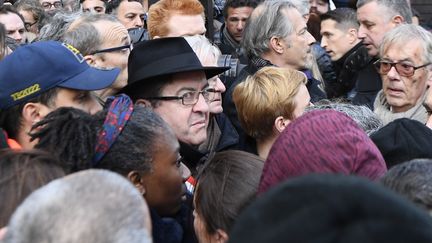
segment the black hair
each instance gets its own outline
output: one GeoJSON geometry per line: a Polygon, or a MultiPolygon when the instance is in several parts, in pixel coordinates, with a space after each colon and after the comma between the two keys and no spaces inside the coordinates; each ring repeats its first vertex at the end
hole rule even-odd
{"type": "Polygon", "coordinates": [[[142,4],[142,2],[138,0],[112,0],[108,2],[106,2],[106,13],[109,14],[110,14],[116,11],[119,6],[121,2],[125,1],[132,2],[138,2],[142,4]]]}
{"type": "Polygon", "coordinates": [[[223,10],[223,14],[224,18],[228,18],[228,8],[233,8],[246,7],[250,7],[255,8],[259,5],[258,4],[262,2],[264,0],[227,0],[225,3],[223,10]]]}
{"type": "Polygon", "coordinates": [[[97,136],[102,127],[107,114],[107,110],[100,111],[93,116],[83,111],[73,108],[60,108],[47,115],[45,119],[38,123],[33,127],[38,130],[31,134],[32,139],[40,139],[36,147],[47,150],[57,155],[65,164],[65,170],[70,173],[89,168],[98,168],[110,170],[121,174],[125,176],[132,170],[147,172],[151,170],[154,151],[159,140],[163,138],[162,134],[167,134],[169,129],[167,124],[155,113],[149,108],[139,105],[135,105],[133,113],[120,134],[109,150],[104,156],[96,165],[92,165],[92,160],[95,152],[95,148],[97,141],[97,136]]]}
{"type": "Polygon", "coordinates": [[[338,25],[344,25],[344,27],[354,27],[358,28],[359,26],[357,19],[356,11],[350,8],[337,8],[321,15],[320,14],[321,21],[328,20],[328,19],[333,20],[338,23],[336,24],[338,25]]]}
{"type": "MultiPolygon", "coordinates": [[[[165,76],[160,76],[146,80],[136,81],[140,83],[130,88],[126,88],[123,92],[131,98],[134,103],[139,99],[143,99],[147,97],[157,97],[161,96],[164,87],[172,82],[172,75],[163,75],[165,76]]],[[[149,101],[154,109],[160,104],[160,100],[149,100],[149,101]]]]}
{"type": "Polygon", "coordinates": [[[54,101],[60,88],[56,87],[49,90],[45,92],[34,98],[32,98],[25,102],[0,111],[0,125],[6,132],[10,138],[16,139],[18,135],[20,129],[22,125],[22,113],[24,106],[28,103],[40,103],[49,107],[55,106],[54,101]]]}

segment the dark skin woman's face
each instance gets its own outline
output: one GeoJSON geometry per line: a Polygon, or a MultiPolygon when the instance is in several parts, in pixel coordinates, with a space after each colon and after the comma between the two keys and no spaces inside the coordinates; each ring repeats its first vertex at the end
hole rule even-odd
{"type": "Polygon", "coordinates": [[[179,144],[173,133],[168,135],[171,135],[164,138],[160,138],[156,145],[153,156],[153,163],[151,171],[143,175],[145,190],[146,191],[144,196],[150,208],[152,208],[156,210],[160,216],[168,216],[173,215],[179,211],[182,202],[185,198],[186,188],[184,183],[190,175],[189,169],[181,162],[181,158],[179,152],[179,144]]]}

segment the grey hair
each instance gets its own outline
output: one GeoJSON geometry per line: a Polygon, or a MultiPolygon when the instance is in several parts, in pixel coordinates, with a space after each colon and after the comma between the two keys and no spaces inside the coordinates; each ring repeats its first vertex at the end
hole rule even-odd
{"type": "Polygon", "coordinates": [[[290,2],[294,5],[296,6],[296,7],[303,17],[309,14],[310,9],[310,5],[309,0],[286,0],[284,1],[290,2]]]}
{"type": "Polygon", "coordinates": [[[387,173],[380,179],[380,183],[410,200],[422,208],[427,209],[431,214],[432,210],[432,159],[415,159],[396,165],[389,169],[387,173]]]}
{"type": "Polygon", "coordinates": [[[73,28],[66,31],[64,35],[63,41],[66,43],[71,45],[78,49],[83,55],[88,55],[95,51],[99,49],[103,42],[101,34],[96,28],[93,24],[102,21],[106,21],[118,23],[120,22],[112,15],[100,14],[94,14],[88,13],[83,15],[76,21],[80,21],[73,28]]]}
{"type": "Polygon", "coordinates": [[[50,40],[59,41],[63,41],[63,38],[64,34],[69,27],[72,22],[80,17],[83,14],[80,12],[67,12],[61,11],[56,13],[49,23],[42,27],[40,31],[39,35],[36,39],[36,41],[46,41],[50,40]]]}
{"type": "Polygon", "coordinates": [[[369,135],[371,134],[383,126],[383,123],[379,117],[371,110],[365,106],[359,106],[347,103],[329,102],[331,103],[326,104],[323,102],[322,104],[318,104],[311,106],[306,109],[307,112],[315,110],[322,110],[329,109],[338,111],[343,113],[347,115],[356,122],[359,126],[361,128],[369,135]]]}
{"type": "Polygon", "coordinates": [[[218,47],[212,44],[211,43],[205,36],[201,35],[196,35],[192,36],[186,36],[184,37],[185,39],[191,47],[202,63],[209,56],[211,56],[217,60],[220,56],[221,52],[218,47]]]}
{"type": "Polygon", "coordinates": [[[29,0],[20,0],[14,3],[14,5],[17,11],[26,11],[30,12],[34,19],[37,23],[38,30],[40,30],[49,20],[49,15],[45,13],[45,11],[39,1],[29,0]]]}
{"type": "Polygon", "coordinates": [[[405,24],[396,27],[387,33],[384,37],[379,51],[381,57],[384,55],[390,46],[396,43],[403,44],[407,43],[412,40],[420,41],[422,49],[423,55],[423,61],[427,63],[432,62],[432,34],[428,31],[423,28],[423,27],[412,24],[405,24]]]}
{"type": "Polygon", "coordinates": [[[381,13],[383,14],[383,15],[388,17],[388,19],[390,19],[395,16],[398,15],[402,16],[405,22],[410,24],[411,22],[412,24],[412,13],[410,4],[405,0],[358,0],[357,3],[357,9],[363,6],[368,3],[372,2],[376,2],[379,5],[384,7],[388,10],[381,13]]]}
{"type": "Polygon", "coordinates": [[[121,175],[104,170],[86,170],[55,180],[35,191],[22,203],[14,213],[9,223],[7,232],[2,242],[7,243],[21,243],[30,242],[37,243],[48,242],[91,243],[122,242],[137,243],[151,242],[151,226],[148,206],[143,197],[135,187],[121,175]]]}
{"type": "Polygon", "coordinates": [[[246,52],[249,57],[254,56],[260,56],[270,50],[269,41],[272,37],[284,38],[294,32],[294,28],[292,22],[288,20],[286,14],[282,11],[293,8],[297,10],[296,6],[290,2],[286,1],[266,1],[262,3],[253,11],[245,28],[244,35],[242,39],[242,46],[244,47],[246,52]]]}

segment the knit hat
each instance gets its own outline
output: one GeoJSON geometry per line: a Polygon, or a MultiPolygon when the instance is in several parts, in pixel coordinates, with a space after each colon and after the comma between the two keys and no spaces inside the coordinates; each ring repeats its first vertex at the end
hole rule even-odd
{"type": "Polygon", "coordinates": [[[348,175],[353,174],[366,177],[372,180],[379,179],[386,171],[386,166],[383,158],[378,149],[361,128],[350,118],[345,114],[332,110],[319,110],[309,112],[290,123],[280,135],[271,149],[265,164],[259,188],[259,193],[265,192],[271,187],[289,178],[310,173],[339,173],[348,175]]]}
{"type": "Polygon", "coordinates": [[[432,242],[432,220],[428,214],[419,209],[410,202],[391,191],[377,184],[358,177],[341,175],[318,175],[314,174],[296,178],[280,184],[261,196],[242,212],[232,229],[229,242],[238,243],[248,242],[261,243],[295,242],[308,243],[384,243],[389,242],[393,243],[412,242],[421,243],[432,242]]]}
{"type": "Polygon", "coordinates": [[[432,130],[420,122],[418,121],[406,118],[401,118],[391,122],[374,133],[370,136],[373,141],[381,152],[386,162],[388,168],[400,163],[417,158],[432,158],[432,130]]]}

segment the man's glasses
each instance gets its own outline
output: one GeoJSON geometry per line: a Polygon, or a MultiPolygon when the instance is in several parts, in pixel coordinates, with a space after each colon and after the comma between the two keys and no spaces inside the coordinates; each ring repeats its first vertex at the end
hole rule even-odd
{"type": "Polygon", "coordinates": [[[33,23],[25,22],[24,25],[26,30],[28,31],[29,29],[30,28],[37,23],[39,22],[37,21],[36,21],[33,23]]]}
{"type": "Polygon", "coordinates": [[[152,97],[148,97],[143,99],[154,100],[182,100],[182,104],[186,106],[189,106],[194,105],[198,102],[199,98],[199,96],[201,93],[207,103],[211,101],[213,101],[215,94],[215,90],[210,88],[200,91],[192,91],[185,93],[181,96],[170,96],[152,97]]]}
{"type": "Polygon", "coordinates": [[[131,44],[133,43],[117,47],[110,48],[98,50],[95,51],[90,53],[90,55],[93,55],[99,53],[113,52],[122,50],[127,49],[130,51],[133,49],[133,44],[131,44]]]}
{"type": "Polygon", "coordinates": [[[385,75],[386,74],[390,71],[392,67],[395,67],[396,71],[402,76],[406,77],[410,77],[414,75],[415,71],[415,70],[431,65],[431,63],[427,63],[423,65],[417,66],[413,66],[413,65],[402,62],[391,62],[384,60],[380,59],[374,63],[378,71],[381,75],[385,75]]]}
{"type": "Polygon", "coordinates": [[[47,10],[50,9],[51,9],[52,6],[57,9],[62,7],[63,5],[61,1],[57,1],[53,3],[48,2],[44,2],[42,3],[42,7],[47,10]]]}

